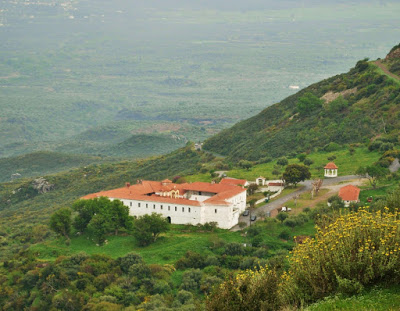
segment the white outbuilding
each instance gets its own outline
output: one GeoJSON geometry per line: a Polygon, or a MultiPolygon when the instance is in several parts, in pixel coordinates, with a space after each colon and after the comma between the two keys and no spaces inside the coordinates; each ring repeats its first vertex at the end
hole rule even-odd
{"type": "Polygon", "coordinates": [[[333,162],[329,162],[324,168],[324,176],[330,178],[339,176],[338,175],[338,168],[333,162]]]}

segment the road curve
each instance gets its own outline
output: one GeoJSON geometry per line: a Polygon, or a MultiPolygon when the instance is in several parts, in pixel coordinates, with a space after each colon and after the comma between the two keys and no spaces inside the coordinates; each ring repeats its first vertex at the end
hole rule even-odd
{"type": "MultiPolygon", "coordinates": [[[[292,193],[288,194],[262,206],[254,209],[250,209],[250,214],[256,213],[257,214],[265,214],[283,206],[288,201],[294,199],[294,197],[301,194],[312,190],[312,182],[315,180],[307,180],[298,184],[301,186],[298,190],[292,193]]],[[[342,176],[333,178],[329,178],[323,179],[323,183],[322,187],[331,185],[336,184],[340,182],[352,180],[361,178],[357,175],[348,175],[346,176],[342,176]]],[[[244,222],[249,225],[250,223],[249,216],[240,216],[239,222],[244,222]]],[[[235,231],[240,230],[239,226],[237,225],[230,230],[235,231]]]]}

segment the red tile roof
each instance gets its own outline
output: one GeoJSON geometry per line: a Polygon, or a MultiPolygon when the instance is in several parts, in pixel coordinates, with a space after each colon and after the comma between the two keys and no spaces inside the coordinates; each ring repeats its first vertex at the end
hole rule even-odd
{"type": "Polygon", "coordinates": [[[359,197],[360,190],[358,187],[351,185],[347,185],[349,186],[342,187],[339,191],[339,197],[344,201],[358,201],[359,197]]]}
{"type": "Polygon", "coordinates": [[[248,181],[243,179],[229,178],[223,178],[220,182],[220,184],[235,185],[239,185],[244,186],[247,182],[248,181]]]}
{"type": "Polygon", "coordinates": [[[163,202],[171,204],[180,204],[196,206],[202,206],[201,202],[184,198],[174,198],[155,194],[166,192],[173,190],[179,190],[179,195],[183,196],[188,190],[214,193],[217,194],[204,201],[206,205],[210,204],[215,205],[229,205],[229,202],[225,201],[225,200],[243,192],[246,191],[244,188],[232,185],[211,184],[209,183],[197,182],[189,184],[173,184],[163,185],[163,182],[151,181],[142,181],[141,183],[120,188],[91,194],[84,196],[83,199],[91,199],[103,196],[118,199],[123,199],[144,201],[163,202]]]}
{"type": "Polygon", "coordinates": [[[330,162],[323,168],[328,169],[338,169],[338,167],[332,162],[330,162]]]}

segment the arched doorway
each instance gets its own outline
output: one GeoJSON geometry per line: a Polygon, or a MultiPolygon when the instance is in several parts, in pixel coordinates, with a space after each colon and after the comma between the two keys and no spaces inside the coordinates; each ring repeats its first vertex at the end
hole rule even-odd
{"type": "Polygon", "coordinates": [[[171,223],[171,217],[168,216],[167,219],[168,223],[171,223]]]}

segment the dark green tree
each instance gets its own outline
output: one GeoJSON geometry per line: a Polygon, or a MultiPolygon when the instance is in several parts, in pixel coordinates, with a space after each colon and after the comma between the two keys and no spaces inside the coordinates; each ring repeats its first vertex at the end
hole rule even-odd
{"type": "Polygon", "coordinates": [[[250,184],[247,189],[247,194],[250,195],[254,194],[258,189],[258,185],[254,183],[255,184],[250,184]]]}
{"type": "Polygon", "coordinates": [[[133,233],[138,242],[140,246],[145,246],[150,244],[156,241],[156,240],[160,234],[169,230],[170,225],[166,219],[160,214],[153,213],[150,215],[144,215],[134,220],[133,227],[133,233]]]}
{"type": "Polygon", "coordinates": [[[300,162],[304,162],[305,158],[306,160],[307,154],[305,153],[301,153],[297,155],[297,159],[298,158],[300,162]]]}
{"type": "Polygon", "coordinates": [[[323,101],[316,96],[309,92],[307,92],[301,97],[299,99],[297,103],[297,109],[301,116],[302,115],[308,115],[312,112],[322,107],[323,103],[323,101]]]}
{"type": "Polygon", "coordinates": [[[94,215],[102,215],[108,219],[108,224],[107,228],[111,231],[113,231],[117,236],[119,229],[123,228],[130,229],[132,226],[132,218],[129,214],[129,207],[125,206],[120,200],[115,200],[111,201],[106,197],[102,197],[89,200],[79,200],[74,203],[72,207],[78,214],[75,218],[73,224],[76,229],[81,232],[84,232],[88,226],[94,215]]]}
{"type": "Polygon", "coordinates": [[[275,217],[282,222],[287,218],[290,216],[286,213],[284,212],[280,212],[282,213],[277,213],[279,214],[275,217]]]}
{"type": "Polygon", "coordinates": [[[90,235],[97,244],[101,245],[105,242],[106,238],[106,234],[109,233],[112,226],[109,218],[104,215],[98,214],[94,216],[93,216],[89,223],[87,227],[88,230],[90,235]]]}
{"type": "Polygon", "coordinates": [[[281,166],[284,166],[288,164],[288,161],[286,157],[282,157],[277,160],[277,164],[281,166]]]}
{"type": "Polygon", "coordinates": [[[239,166],[240,167],[244,169],[248,170],[252,167],[252,163],[250,161],[244,160],[240,160],[238,164],[239,166]]]}
{"type": "Polygon", "coordinates": [[[71,210],[68,208],[63,208],[53,213],[50,219],[50,228],[58,234],[64,236],[69,242],[70,238],[69,237],[71,229],[71,210]]]}
{"type": "Polygon", "coordinates": [[[125,206],[120,200],[115,200],[110,203],[107,211],[104,211],[104,214],[108,216],[110,221],[110,224],[115,233],[115,235],[118,235],[118,230],[122,228],[131,229],[133,221],[133,217],[129,216],[129,207],[125,206]]]}
{"type": "Polygon", "coordinates": [[[94,215],[99,212],[101,204],[104,201],[109,199],[103,197],[101,198],[97,198],[89,200],[78,200],[73,203],[72,209],[79,214],[74,218],[73,225],[77,231],[81,232],[85,231],[89,223],[94,215]]]}
{"type": "Polygon", "coordinates": [[[296,164],[292,164],[287,166],[283,174],[283,178],[287,184],[294,184],[295,188],[296,187],[297,183],[305,180],[311,178],[311,174],[308,167],[303,165],[296,164]]]}

